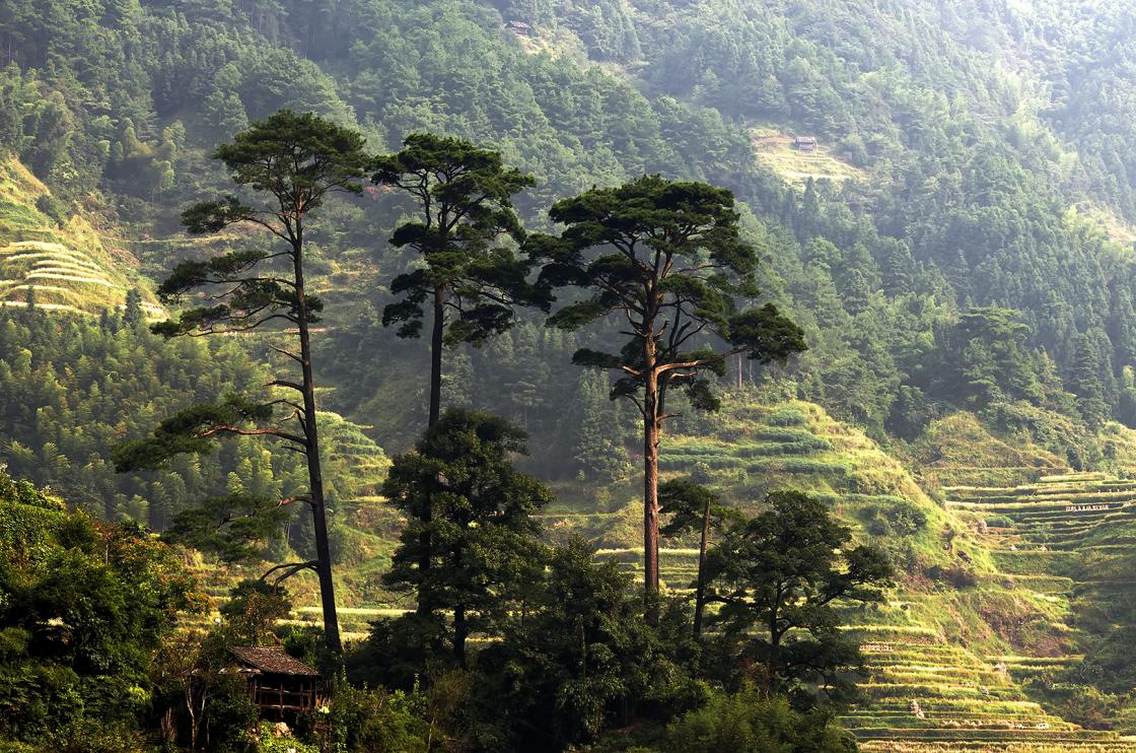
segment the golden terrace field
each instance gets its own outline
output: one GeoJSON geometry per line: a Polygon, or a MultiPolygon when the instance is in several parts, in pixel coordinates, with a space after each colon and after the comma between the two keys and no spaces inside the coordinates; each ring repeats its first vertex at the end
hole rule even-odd
{"type": "MultiPolygon", "coordinates": [[[[38,307],[46,310],[89,314],[122,306],[127,290],[137,285],[122,271],[130,260],[121,252],[116,258],[104,245],[96,230],[87,221],[56,202],[46,188],[16,160],[0,160],[0,307],[26,307],[30,295],[38,307]]],[[[144,295],[143,307],[151,314],[159,314],[161,309],[144,295]]]]}

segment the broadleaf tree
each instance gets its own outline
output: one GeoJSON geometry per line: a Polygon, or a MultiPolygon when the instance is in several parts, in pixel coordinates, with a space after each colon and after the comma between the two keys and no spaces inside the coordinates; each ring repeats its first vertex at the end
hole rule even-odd
{"type": "Polygon", "coordinates": [[[727,357],[741,353],[766,364],[805,350],[802,330],[769,303],[759,308],[739,308],[738,302],[757,297],[754,277],[758,259],[755,249],[741,239],[733,195],[728,190],[697,182],[672,181],[659,176],[646,176],[618,187],[592,189],[576,197],[556,202],[550,212],[550,219],[565,226],[559,236],[533,235],[525,245],[530,256],[545,262],[537,285],[551,289],[574,286],[582,291],[579,298],[561,307],[548,319],[550,325],[573,331],[606,320],[615,321],[625,339],[623,347],[614,353],[582,348],[573,355],[574,364],[618,372],[611,395],[632,400],[643,418],[645,592],[649,596],[659,591],[659,532],[658,463],[661,432],[666,419],[665,396],[670,387],[682,388],[696,409],[716,410],[719,404],[710,377],[724,374],[727,357]]]}
{"type": "Polygon", "coordinates": [[[270,250],[237,248],[207,259],[180,262],[159,288],[159,297],[169,305],[197,293],[197,305],[182,311],[178,317],[153,325],[153,331],[168,337],[239,333],[265,329],[295,345],[272,348],[297,368],[300,377],[282,377],[271,382],[272,393],[263,398],[228,397],[215,404],[193,407],[162,423],[152,438],[120,446],[115,463],[121,471],[159,466],[176,453],[206,451],[216,439],[226,436],[256,436],[276,440],[305,459],[309,487],[280,500],[219,499],[205,506],[212,511],[214,524],[227,527],[231,534],[220,538],[225,547],[240,551],[232,532],[237,522],[250,534],[263,530],[250,521],[286,504],[305,503],[312,513],[316,554],[314,560],[280,565],[270,571],[278,580],[304,570],[315,570],[319,579],[326,640],[331,651],[341,651],[333,584],[312,358],[311,329],[323,307],[320,300],[309,293],[305,273],[306,230],[309,214],[321,207],[333,192],[359,193],[370,162],[362,135],[317,116],[282,110],[236,135],[232,143],[220,145],[212,156],[224,163],[233,182],[256,198],[248,200],[232,195],[194,205],[183,213],[182,222],[191,234],[211,234],[236,226],[265,230],[278,245],[270,250]]]}
{"type": "Polygon", "coordinates": [[[894,574],[886,554],[873,544],[856,544],[849,529],[839,522],[822,501],[798,491],[773,492],[766,500],[769,509],[740,525],[733,526],[709,554],[706,567],[707,603],[719,605],[711,620],[734,651],[730,666],[755,668],[757,677],[749,677],[764,694],[807,693],[810,688],[825,688],[834,695],[852,687],[846,677],[863,663],[857,644],[841,631],[837,605],[843,602],[877,603],[894,574]]]}
{"type": "Polygon", "coordinates": [[[419,338],[428,308],[431,322],[430,349],[431,356],[428,424],[433,425],[440,415],[444,347],[459,343],[479,344],[513,326],[516,308],[521,305],[549,306],[547,292],[527,282],[533,265],[507,245],[523,241],[524,231],[512,203],[512,197],[535,182],[531,176],[505,165],[499,152],[482,148],[462,139],[426,133],[409,134],[399,152],[378,157],[374,163],[372,182],[399,190],[413,199],[415,217],[397,227],[389,243],[414,251],[422,265],[393,278],[390,292],[403,298],[384,307],[383,326],[399,325],[399,337],[419,338]]]}

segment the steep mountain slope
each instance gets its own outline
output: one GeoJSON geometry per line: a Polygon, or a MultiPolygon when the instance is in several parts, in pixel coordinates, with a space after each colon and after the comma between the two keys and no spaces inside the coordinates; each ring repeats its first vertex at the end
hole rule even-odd
{"type": "MultiPolygon", "coordinates": [[[[500,146],[509,160],[536,175],[539,186],[518,200],[529,224],[540,226],[551,201],[596,183],[609,184],[652,171],[714,181],[732,188],[757,216],[746,231],[767,257],[762,286],[807,327],[811,349],[793,369],[803,396],[873,431],[915,437],[935,418],[960,407],[975,410],[999,432],[1026,431],[1060,454],[1075,450],[1080,465],[1100,457],[1091,430],[1105,418],[1136,421],[1134,268],[1131,252],[1070,206],[1094,206],[1123,228],[1127,199],[1109,176],[1120,143],[1136,146],[1127,129],[1102,135],[1123,118],[1123,102],[1110,94],[1127,69],[1099,40],[1127,27],[1133,13],[1122,3],[968,3],[775,0],[512,2],[352,0],[336,3],[155,0],[85,5],[13,1],[0,21],[14,63],[4,70],[1,140],[69,199],[100,190],[129,227],[148,274],[160,275],[181,255],[205,250],[174,243],[176,210],[221,180],[204,156],[214,143],[281,106],[313,111],[361,127],[376,150],[390,149],[414,129],[442,130],[500,146]],[[980,307],[1004,307],[1025,328],[989,327],[976,339],[1017,342],[1015,358],[1005,359],[956,327],[965,312],[980,307]],[[1090,78],[1106,115],[1088,118],[1076,83],[1090,78]],[[82,50],[106,48],[106,65],[78,66],[82,50]],[[816,136],[815,153],[782,143],[789,134],[816,136]],[[755,128],[782,139],[755,150],[755,128]]],[[[341,205],[314,239],[328,297],[329,407],[375,428],[381,442],[404,447],[418,417],[388,395],[414,391],[410,351],[375,325],[384,284],[411,262],[382,244],[403,207],[386,199],[341,205]]],[[[509,390],[481,396],[461,394],[532,426],[538,459],[558,476],[578,473],[557,439],[558,399],[509,390]]],[[[551,395],[568,394],[577,384],[570,371],[556,368],[579,343],[570,340],[525,357],[525,371],[548,373],[551,395]]],[[[470,354],[468,383],[505,381],[496,368],[502,361],[470,354]]]]}

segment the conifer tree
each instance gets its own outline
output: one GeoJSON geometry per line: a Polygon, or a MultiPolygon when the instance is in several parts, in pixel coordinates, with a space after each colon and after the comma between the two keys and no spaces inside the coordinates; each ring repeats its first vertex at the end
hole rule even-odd
{"type": "Polygon", "coordinates": [[[397,248],[410,248],[419,256],[423,266],[394,278],[390,291],[403,299],[384,308],[383,326],[398,324],[399,337],[419,338],[427,307],[431,315],[429,425],[435,424],[441,412],[443,347],[462,342],[478,344],[513,326],[515,305],[549,306],[547,296],[526,281],[532,265],[498,242],[504,239],[523,240],[524,232],[512,204],[512,196],[535,183],[532,177],[504,164],[498,152],[477,147],[466,140],[420,132],[406,137],[402,151],[377,158],[372,182],[401,190],[414,200],[417,217],[398,227],[389,242],[397,248]]]}
{"type": "Polygon", "coordinates": [[[741,352],[760,362],[778,361],[805,349],[802,331],[771,304],[739,311],[737,301],[758,295],[753,279],[757,263],[756,250],[741,240],[733,196],[728,190],[696,182],[671,181],[658,176],[647,176],[616,188],[597,188],[554,204],[549,218],[567,227],[560,236],[535,235],[527,246],[531,254],[546,260],[539,283],[554,288],[569,286],[582,289],[584,298],[561,308],[549,318],[550,325],[574,331],[612,315],[626,339],[618,353],[581,349],[572,358],[577,365],[616,371],[619,376],[610,394],[632,400],[643,418],[645,592],[653,596],[659,589],[658,548],[659,531],[658,464],[661,430],[666,419],[665,398],[668,387],[684,388],[694,408],[713,410],[719,405],[708,376],[724,374],[727,357],[741,352]]]}
{"type": "MultiPolygon", "coordinates": [[[[260,194],[261,199],[252,205],[233,195],[187,208],[181,219],[192,234],[215,233],[232,226],[262,228],[281,243],[278,250],[232,250],[209,259],[180,262],[158,290],[163,302],[172,304],[197,291],[213,293],[207,301],[151,328],[166,337],[247,332],[274,326],[296,340],[295,349],[272,348],[297,366],[300,378],[279,378],[270,384],[286,397],[264,400],[230,396],[216,403],[192,407],[163,422],[152,439],[123,445],[117,452],[116,465],[121,471],[160,466],[176,453],[208,451],[215,439],[228,435],[265,437],[277,440],[306,459],[309,488],[269,505],[268,513],[285,505],[304,502],[312,513],[316,553],[315,560],[279,565],[270,572],[279,580],[309,568],[319,576],[326,642],[334,652],[341,648],[335,605],[326,512],[325,485],[321,463],[310,326],[317,321],[323,303],[306,291],[305,236],[308,216],[334,192],[359,192],[368,160],[361,135],[310,114],[299,115],[285,110],[252,125],[213,153],[226,166],[234,183],[260,194]]],[[[182,519],[183,526],[197,531],[212,521],[223,521],[225,534],[209,539],[231,554],[242,553],[241,538],[264,533],[265,501],[237,494],[212,500],[195,512],[196,519],[182,519]]]]}
{"type": "Polygon", "coordinates": [[[417,445],[414,452],[396,458],[382,491],[409,519],[384,581],[393,587],[414,589],[418,604],[417,614],[404,622],[408,625],[430,625],[432,636],[449,632],[453,661],[464,668],[466,661],[466,642],[471,632],[491,626],[506,615],[524,581],[535,578],[542,566],[538,542],[539,524],[530,516],[551,501],[550,492],[537,480],[514,469],[509,455],[524,451],[525,433],[502,419],[480,412],[448,409],[417,445]],[[445,611],[452,613],[452,628],[448,631],[440,625],[445,611]],[[429,568],[419,567],[424,558],[430,562],[429,568]]]}
{"type": "Polygon", "coordinates": [[[1071,390],[1077,397],[1078,408],[1083,419],[1090,428],[1097,429],[1109,417],[1109,407],[1104,398],[1104,389],[1101,377],[1103,368],[1097,347],[1088,333],[1082,333],[1076,339],[1074,362],[1071,380],[1071,390]]]}
{"type": "Polygon", "coordinates": [[[612,481],[625,477],[630,464],[627,452],[621,441],[621,423],[619,414],[609,400],[610,382],[606,373],[594,373],[585,371],[580,376],[577,399],[581,414],[573,449],[573,459],[583,475],[590,480],[612,481]]]}
{"type": "Polygon", "coordinates": [[[142,303],[142,297],[140,291],[136,288],[132,288],[126,293],[122,319],[125,325],[129,328],[133,328],[143,323],[145,318],[142,303]]]}

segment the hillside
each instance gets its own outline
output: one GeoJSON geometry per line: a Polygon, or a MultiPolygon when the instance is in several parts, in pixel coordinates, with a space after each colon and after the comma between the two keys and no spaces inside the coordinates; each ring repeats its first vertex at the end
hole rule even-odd
{"type": "MultiPolygon", "coordinates": [[[[281,389],[285,328],[165,341],[145,326],[179,312],[153,293],[178,262],[234,251],[272,251],[274,239],[234,227],[205,240],[185,233],[180,213],[197,200],[237,192],[213,150],[284,107],[362,134],[369,157],[393,153],[412,132],[447,134],[487,147],[533,180],[512,199],[525,234],[557,232],[549,212],[556,201],[651,174],[725,187],[734,195],[741,240],[759,256],[756,287],[735,290],[740,309],[771,302],[800,326],[807,349],[780,364],[725,358],[705,386],[725,398],[721,412],[702,413],[678,389],[669,392],[660,463],[664,480],[690,474],[747,515],[761,512],[770,491],[803,490],[820,499],[863,541],[885,549],[900,575],[882,604],[840,607],[841,630],[862,640],[869,663],[861,700],[838,717],[868,751],[1136,752],[1133,577],[1136,549],[1136,181],[1136,6],[1125,0],[428,0],[4,0],[0,15],[0,395],[0,465],[104,521],[166,534],[180,513],[242,497],[279,501],[310,482],[296,454],[229,437],[211,453],[179,456],[159,468],[116,473],[112,447],[145,437],[183,408],[239,394],[300,411],[281,389]]],[[[318,201],[305,233],[308,288],[322,304],[311,336],[319,422],[343,637],[359,647],[378,618],[407,615],[414,598],[384,582],[407,518],[379,493],[394,456],[414,448],[426,426],[430,345],[388,327],[401,282],[422,263],[392,232],[420,209],[387,184],[318,201]]],[[[585,329],[548,328],[544,310],[522,307],[485,341],[445,348],[441,404],[484,410],[524,428],[528,455],[513,459],[556,495],[536,516],[550,545],[584,541],[625,574],[642,575],[641,418],[629,401],[609,399],[627,370],[582,370],[572,363],[578,349],[616,351],[628,332],[619,314],[585,329]]],[[[261,574],[186,551],[184,568],[205,582],[212,606],[185,625],[209,630],[241,577],[261,574]]],[[[296,504],[256,554],[274,562],[311,559],[316,533],[296,504]]],[[[699,543],[691,534],[664,542],[661,571],[667,594],[690,594],[699,543]]],[[[324,618],[314,577],[289,581],[295,603],[279,624],[315,628],[324,618]]],[[[627,707],[581,726],[616,729],[637,745],[636,712],[627,707]]],[[[449,700],[419,695],[417,676],[396,703],[434,712],[449,700]]],[[[698,693],[677,683],[645,704],[690,703],[698,693]]],[[[702,332],[691,345],[718,346],[721,339],[702,332]]],[[[564,710],[561,700],[535,715],[544,720],[564,710]]],[[[416,634],[415,650],[442,641],[416,634]]],[[[553,310],[575,299],[565,289],[553,310]]]]}
{"type": "MultiPolygon", "coordinates": [[[[60,198],[97,206],[154,279],[166,273],[174,260],[215,248],[186,243],[175,222],[179,208],[220,186],[221,175],[204,157],[216,142],[280,107],[311,110],[360,127],[375,151],[391,150],[412,130],[437,129],[497,146],[538,183],[517,201],[526,222],[540,229],[550,202],[594,184],[611,184],[649,171],[706,180],[732,188],[744,205],[748,239],[763,250],[762,287],[806,328],[810,349],[791,369],[802,396],[873,433],[915,439],[933,419],[960,408],[975,412],[997,433],[1026,432],[1051,452],[1091,464],[1101,457],[1091,437],[1100,421],[1136,419],[1136,383],[1126,369],[1135,350],[1132,256],[1123,242],[1131,198],[1112,176],[1124,173],[1126,128],[1106,135],[1108,121],[1124,122],[1122,102],[1108,95],[1126,65],[1126,54],[1104,55],[1103,30],[1132,22],[1124,3],[967,4],[949,9],[934,3],[703,2],[497,3],[449,0],[423,4],[353,0],[325,8],[286,1],[268,8],[152,0],[90,16],[60,0],[48,16],[18,2],[3,22],[14,45],[4,87],[8,113],[0,137],[60,198]],[[75,51],[100,45],[117,50],[105,67],[74,68],[75,51]],[[1081,117],[1081,81],[1100,94],[1103,116],[1081,117]],[[978,332],[959,328],[965,314],[1006,309],[978,332]],[[816,136],[819,148],[806,153],[786,143],[787,134],[816,136]],[[1015,353],[1008,359],[968,343],[981,338],[1015,353]],[[1103,65],[1091,72],[1080,62],[1097,56],[1103,65]]],[[[329,408],[369,426],[382,446],[407,447],[418,423],[413,410],[391,395],[411,393],[421,352],[377,326],[385,286],[409,261],[383,243],[403,205],[373,196],[335,205],[329,230],[317,232],[317,283],[329,302],[323,348],[329,408]]],[[[580,342],[509,341],[516,375],[477,351],[460,356],[471,377],[459,396],[529,425],[536,455],[552,476],[573,477],[554,399],[476,387],[550,379],[550,396],[577,390],[577,378],[564,365],[580,342]]],[[[3,273],[13,280],[29,273],[26,264],[3,273]]],[[[130,278],[129,264],[106,279],[130,278]]]]}
{"type": "MultiPolygon", "coordinates": [[[[11,308],[28,305],[29,298],[39,307],[47,311],[89,314],[123,309],[127,290],[149,291],[149,284],[139,279],[137,260],[128,252],[117,247],[117,242],[100,234],[81,213],[75,212],[53,196],[50,190],[16,159],[8,158],[0,162],[0,305],[11,308]]],[[[149,317],[156,317],[164,313],[147,291],[141,304],[149,317]]]]}
{"type": "MultiPolygon", "coordinates": [[[[903,574],[885,606],[847,610],[842,627],[863,639],[868,660],[865,700],[843,719],[868,750],[916,751],[949,749],[1016,750],[1133,750],[1136,744],[1121,742],[1117,734],[1130,732],[1118,704],[1105,730],[1083,728],[1101,725],[1077,701],[1076,669],[1083,651],[1092,650],[1109,631],[1100,621],[1088,622],[1084,616],[1102,610],[1123,621],[1111,605],[1125,599],[1131,582],[1124,570],[1132,555],[1131,517],[1136,511],[1136,484],[1100,473],[1045,475],[1045,468],[1026,472],[1032,481],[1011,487],[942,487],[945,506],[932,501],[906,471],[860,432],[833,420],[816,406],[802,403],[757,404],[745,399],[730,402],[719,418],[698,425],[696,434],[673,437],[662,454],[669,473],[703,473],[735,503],[745,505],[778,488],[804,488],[829,500],[837,514],[864,535],[888,548],[903,574]]],[[[665,576],[672,587],[686,587],[693,577],[690,549],[670,549],[664,557],[665,576]]],[[[987,466],[990,479],[1017,470],[1016,457],[1006,454],[1006,467],[987,466]]],[[[965,448],[972,438],[960,433],[953,440],[965,448]]]]}

